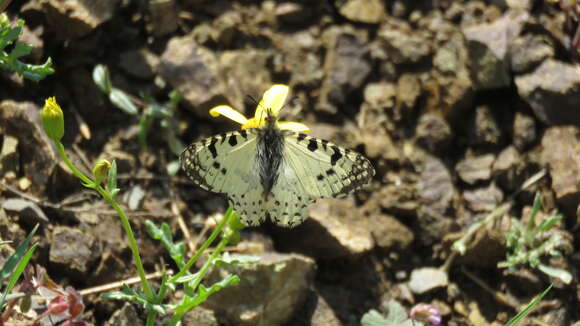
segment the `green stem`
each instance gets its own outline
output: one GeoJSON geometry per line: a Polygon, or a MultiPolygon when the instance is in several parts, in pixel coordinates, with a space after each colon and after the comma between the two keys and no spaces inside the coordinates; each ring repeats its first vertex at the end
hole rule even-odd
{"type": "MultiPolygon", "coordinates": [[[[230,237],[225,234],[208,259],[199,271],[196,279],[192,282],[191,287],[192,290],[195,291],[213,264],[215,260],[221,253],[224,247],[229,243],[230,237]]],[[[171,320],[169,324],[171,326],[176,326],[181,319],[183,318],[184,314],[194,308],[194,306],[186,308],[183,313],[177,313],[173,315],[171,320]]],[[[233,216],[231,208],[227,212],[223,220],[227,222],[231,216],[233,216]]]]}
{"type": "Polygon", "coordinates": [[[194,256],[182,267],[180,271],[171,278],[168,282],[171,283],[175,283],[177,279],[185,275],[186,273],[193,265],[199,258],[203,253],[213,242],[222,231],[229,219],[234,214],[231,206],[226,212],[224,217],[218,224],[214,230],[208,238],[196,252],[194,256]]]}
{"type": "Polygon", "coordinates": [[[90,178],[85,175],[73,165],[65,151],[64,147],[61,142],[55,142],[58,150],[62,159],[63,159],[65,163],[72,172],[87,185],[91,185],[95,183],[90,179],[90,178]]]}
{"type": "MultiPolygon", "coordinates": [[[[56,145],[61,157],[69,168],[75,175],[84,182],[86,187],[94,189],[115,209],[120,219],[129,241],[129,245],[131,249],[136,267],[143,286],[143,289],[147,297],[150,301],[154,300],[155,296],[147,279],[138,249],[137,243],[135,238],[127,216],[123,210],[113,198],[110,193],[84,174],[73,165],[65,151],[64,147],[61,142],[56,142],[56,145]]],[[[149,323],[149,319],[154,320],[156,315],[155,311],[150,311],[148,315],[148,325],[154,325],[149,323]]]]}
{"type": "Polygon", "coordinates": [[[129,220],[124,211],[116,201],[112,197],[110,193],[97,184],[95,188],[104,199],[112,206],[117,213],[121,221],[123,227],[127,235],[129,243],[134,259],[135,264],[140,278],[143,285],[144,292],[149,300],[153,301],[155,296],[148,282],[138,249],[138,246],[134,234],[130,225],[129,220]]]}

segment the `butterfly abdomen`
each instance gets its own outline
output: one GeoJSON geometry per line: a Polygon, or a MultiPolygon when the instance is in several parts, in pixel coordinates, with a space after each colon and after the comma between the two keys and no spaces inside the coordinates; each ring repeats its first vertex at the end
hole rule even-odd
{"type": "Polygon", "coordinates": [[[278,179],[280,167],[283,161],[284,141],[284,137],[281,131],[273,124],[266,124],[265,128],[258,129],[256,147],[257,151],[254,163],[258,173],[263,190],[263,197],[267,198],[278,179]]]}

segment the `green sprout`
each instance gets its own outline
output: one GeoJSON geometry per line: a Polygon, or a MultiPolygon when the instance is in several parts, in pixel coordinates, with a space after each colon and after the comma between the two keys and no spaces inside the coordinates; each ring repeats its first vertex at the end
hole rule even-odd
{"type": "Polygon", "coordinates": [[[516,218],[511,219],[512,226],[510,230],[506,235],[506,245],[510,250],[507,255],[506,260],[498,263],[498,268],[514,268],[519,265],[527,264],[533,268],[536,268],[548,275],[559,279],[568,285],[572,279],[572,275],[565,270],[549,266],[543,263],[541,258],[545,256],[561,256],[559,249],[564,243],[564,240],[560,234],[554,232],[548,233],[562,218],[561,214],[548,217],[538,224],[536,222],[537,215],[541,208],[541,197],[539,193],[536,193],[529,220],[525,226],[516,218]]]}
{"type": "MultiPolygon", "coordinates": [[[[23,273],[37,247],[37,244],[30,245],[33,237],[39,227],[36,225],[26,238],[21,242],[12,255],[8,258],[0,269],[0,288],[2,291],[0,295],[0,325],[3,325],[4,320],[2,318],[4,309],[11,309],[15,306],[9,302],[14,302],[18,299],[23,297],[26,295],[19,293],[11,293],[14,287],[23,273]],[[3,286],[5,280],[8,281],[7,285],[3,286]]],[[[1,242],[0,245],[7,243],[5,242],[1,242]]]]}
{"type": "Polygon", "coordinates": [[[82,180],[84,186],[98,192],[115,210],[120,219],[131,249],[135,266],[141,281],[141,286],[137,288],[132,288],[125,286],[119,291],[110,292],[103,294],[103,298],[130,301],[141,304],[147,313],[146,326],[154,326],[158,316],[173,312],[169,322],[169,326],[178,326],[185,314],[205,301],[212,294],[226,287],[238,283],[240,278],[236,275],[227,275],[224,279],[206,287],[201,283],[212,267],[218,267],[224,264],[243,264],[254,263],[258,260],[253,257],[237,256],[233,258],[222,252],[227,244],[233,243],[239,239],[239,232],[244,226],[239,220],[236,213],[230,208],[226,212],[207,239],[190,259],[186,259],[184,243],[174,241],[169,226],[165,223],[158,226],[150,221],[146,223],[148,233],[153,238],[161,242],[179,269],[175,274],[165,271],[157,291],[150,285],[143,266],[135,237],[128,218],[125,212],[115,199],[120,190],[117,186],[117,167],[115,161],[111,163],[105,160],[98,160],[93,169],[93,178],[89,177],[76,168],[69,158],[60,140],[64,131],[59,126],[64,126],[64,118],[61,110],[55,98],[50,98],[46,102],[41,115],[47,117],[43,122],[44,130],[54,142],[62,159],[75,176],[82,180]],[[189,270],[221,234],[221,238],[199,271],[192,274],[189,270]],[[178,286],[182,288],[184,294],[180,302],[172,304],[164,303],[169,293],[175,291],[178,286]]]}
{"type": "MultiPolygon", "coordinates": [[[[96,65],[93,71],[93,80],[101,91],[108,95],[109,99],[113,105],[129,115],[140,116],[138,141],[142,148],[147,147],[147,136],[155,120],[159,120],[161,135],[171,151],[175,156],[179,156],[183,150],[184,146],[175,133],[176,129],[173,117],[173,112],[181,99],[181,95],[176,91],[172,91],[169,95],[169,101],[164,104],[158,103],[151,97],[142,93],[141,98],[135,97],[112,85],[107,67],[103,65],[96,65]],[[141,114],[139,108],[143,108],[141,114]]],[[[174,175],[177,173],[179,166],[178,160],[174,160],[168,164],[167,170],[169,175],[174,175]]]]}
{"type": "Polygon", "coordinates": [[[31,53],[33,47],[28,44],[16,42],[22,33],[24,21],[19,19],[13,27],[5,13],[0,13],[0,68],[14,71],[22,77],[38,82],[50,74],[54,73],[52,66],[52,61],[49,57],[44,64],[39,65],[27,64],[20,61],[20,58],[31,53]],[[6,48],[13,45],[10,51],[6,51],[6,48]]]}

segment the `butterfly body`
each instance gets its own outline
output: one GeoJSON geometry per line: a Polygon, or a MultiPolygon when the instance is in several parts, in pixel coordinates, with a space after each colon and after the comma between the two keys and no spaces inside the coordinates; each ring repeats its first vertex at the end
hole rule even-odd
{"type": "Polygon", "coordinates": [[[182,166],[190,178],[204,189],[214,192],[227,194],[230,205],[239,215],[241,220],[248,225],[258,225],[268,217],[281,226],[291,227],[301,223],[308,215],[308,205],[318,198],[334,197],[354,191],[368,182],[374,174],[374,169],[365,157],[348,149],[340,147],[328,141],[315,138],[302,133],[278,129],[274,116],[268,116],[264,125],[258,128],[236,131],[214,136],[190,145],[185,149],[180,158],[182,166]]]}

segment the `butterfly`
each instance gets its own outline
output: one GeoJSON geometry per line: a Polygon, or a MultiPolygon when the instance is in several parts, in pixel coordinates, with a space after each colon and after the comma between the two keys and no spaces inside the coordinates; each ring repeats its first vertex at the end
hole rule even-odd
{"type": "Polygon", "coordinates": [[[253,226],[261,224],[267,217],[280,226],[293,227],[303,222],[308,215],[308,205],[317,199],[334,197],[357,190],[370,181],[375,172],[369,160],[360,154],[322,139],[311,137],[303,133],[279,129],[276,124],[277,117],[268,113],[265,123],[262,127],[230,132],[210,137],[187,146],[180,156],[181,165],[188,177],[201,187],[212,192],[226,194],[230,205],[238,214],[244,224],[253,226]]]}

